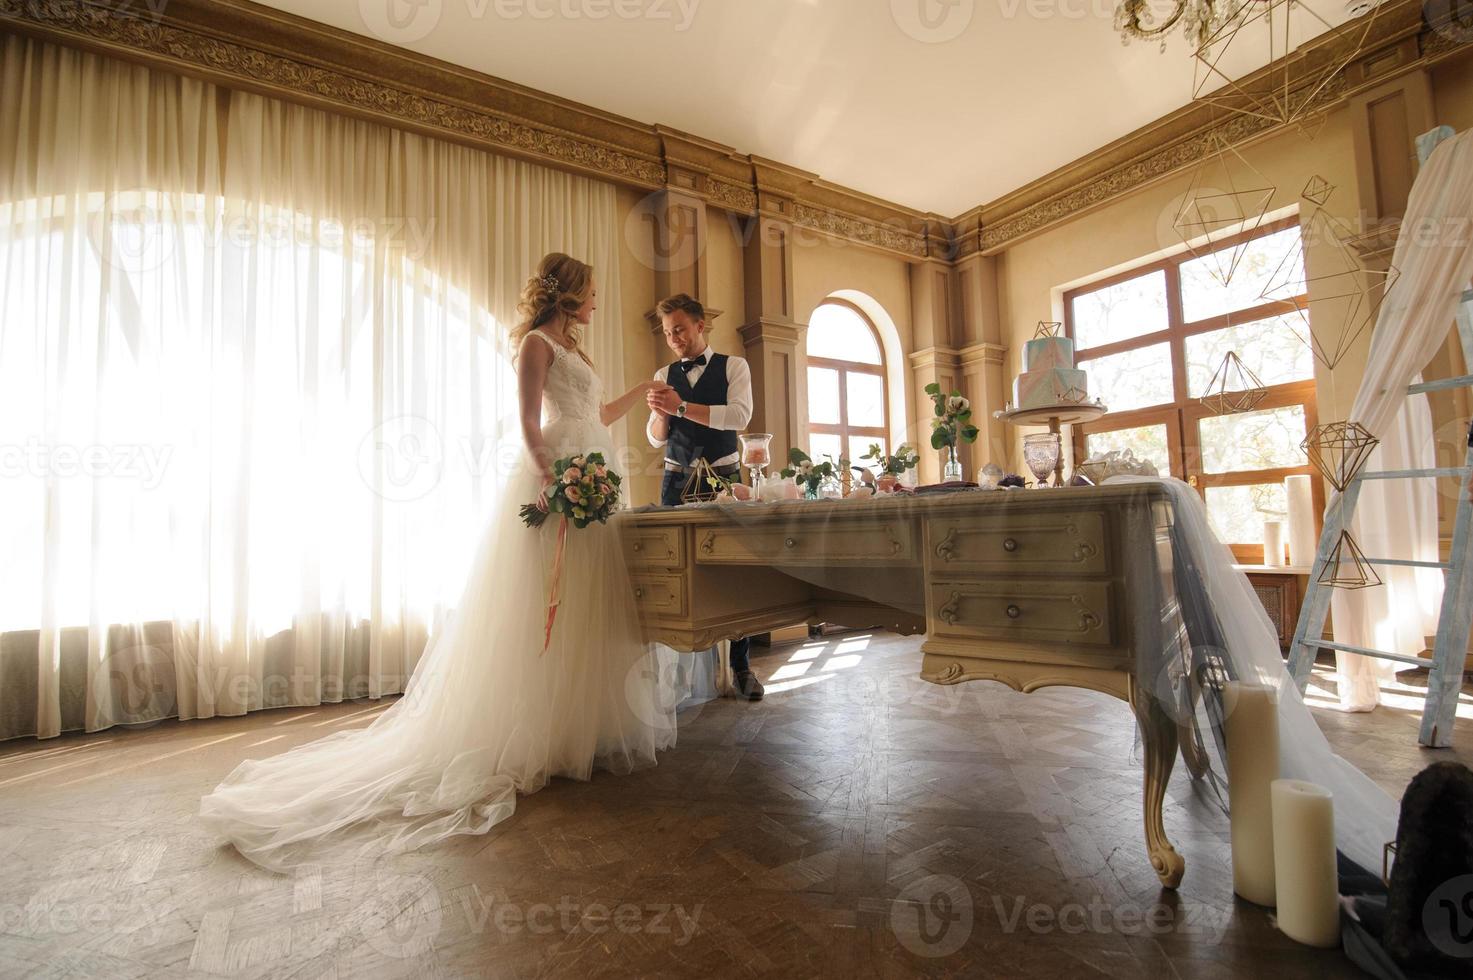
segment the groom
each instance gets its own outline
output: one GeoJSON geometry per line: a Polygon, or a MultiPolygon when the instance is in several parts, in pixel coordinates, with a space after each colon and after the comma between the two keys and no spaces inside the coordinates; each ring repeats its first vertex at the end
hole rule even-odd
{"type": "MultiPolygon", "coordinates": [[[[708,346],[705,313],[702,304],[684,292],[664,300],[657,306],[666,342],[680,360],[656,372],[655,379],[670,386],[646,393],[651,413],[646,429],[651,446],[665,448],[665,465],[660,502],[666,506],[677,506],[697,460],[706,459],[722,478],[739,477],[738,433],[745,429],[754,411],[750,369],[745,359],[716,353],[708,346]]],[[[730,663],[738,696],[760,701],[765,691],[749,667],[749,639],[745,637],[730,643],[730,663]]]]}

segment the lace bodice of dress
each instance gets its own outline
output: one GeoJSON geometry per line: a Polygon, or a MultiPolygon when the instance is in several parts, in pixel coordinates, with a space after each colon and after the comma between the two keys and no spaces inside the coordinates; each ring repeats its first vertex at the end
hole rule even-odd
{"type": "Polygon", "coordinates": [[[580,356],[538,331],[532,330],[523,341],[523,347],[530,343],[546,343],[553,352],[553,361],[548,372],[543,396],[544,426],[565,420],[599,420],[602,392],[602,382],[598,375],[580,356]]]}

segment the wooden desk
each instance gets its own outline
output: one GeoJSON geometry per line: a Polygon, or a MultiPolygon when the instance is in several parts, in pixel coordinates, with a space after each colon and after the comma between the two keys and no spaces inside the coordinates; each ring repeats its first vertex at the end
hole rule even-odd
{"type": "Polygon", "coordinates": [[[1105,692],[1130,704],[1140,724],[1144,753],[1144,827],[1150,861],[1166,888],[1178,885],[1185,863],[1166,838],[1161,805],[1180,741],[1177,724],[1135,678],[1137,646],[1162,623],[1172,592],[1169,536],[1170,509],[1159,486],[1144,484],[1117,487],[953,493],[929,496],[637,510],[617,517],[647,637],[684,651],[806,620],[924,635],[921,677],[945,686],[976,680],[998,680],[1023,693],[1061,684],[1105,692]]]}

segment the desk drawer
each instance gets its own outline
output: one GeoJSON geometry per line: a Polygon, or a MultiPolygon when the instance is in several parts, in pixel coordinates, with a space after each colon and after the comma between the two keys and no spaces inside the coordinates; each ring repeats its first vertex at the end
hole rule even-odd
{"type": "Polygon", "coordinates": [[[685,619],[688,615],[686,581],[681,575],[635,574],[632,579],[636,606],[642,616],[659,619],[685,619]]]}
{"type": "Polygon", "coordinates": [[[817,522],[812,530],[804,530],[799,522],[745,527],[705,527],[695,529],[696,562],[708,564],[824,565],[859,565],[877,562],[894,564],[915,562],[917,550],[912,522],[901,519],[894,520],[848,521],[833,520],[817,522]]]}
{"type": "Polygon", "coordinates": [[[622,537],[626,564],[631,567],[681,568],[685,565],[684,543],[685,539],[684,528],[677,526],[636,526],[625,528],[622,537]]]}
{"type": "Polygon", "coordinates": [[[1016,580],[1009,582],[932,582],[929,589],[929,615],[933,634],[998,641],[1069,646],[1077,645],[1106,647],[1114,644],[1115,630],[1110,582],[1016,580]]]}
{"type": "Polygon", "coordinates": [[[1098,511],[1019,513],[931,519],[928,523],[929,561],[933,569],[943,574],[948,570],[995,574],[1103,574],[1109,572],[1105,515],[1098,511]]]}

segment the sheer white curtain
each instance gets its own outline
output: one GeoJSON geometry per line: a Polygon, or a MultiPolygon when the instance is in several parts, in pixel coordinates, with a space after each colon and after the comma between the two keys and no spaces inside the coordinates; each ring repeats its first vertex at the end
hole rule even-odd
{"type": "Polygon", "coordinates": [[[518,453],[513,376],[504,340],[521,284],[545,251],[564,250],[596,266],[601,306],[588,346],[612,387],[621,380],[616,202],[612,186],[476,150],[13,36],[0,52],[0,383],[0,738],[216,715],[400,692],[431,630],[460,590],[478,531],[518,453]]]}
{"type": "MultiPolygon", "coordinates": [[[[1462,293],[1473,277],[1473,245],[1466,232],[1468,216],[1473,214],[1473,131],[1466,131],[1438,146],[1416,178],[1391,262],[1401,273],[1380,308],[1364,375],[1349,417],[1362,424],[1382,441],[1367,465],[1372,471],[1434,467],[1435,439],[1426,395],[1407,397],[1405,392],[1447,337],[1462,293]]],[[[1444,585],[1441,570],[1379,567],[1383,587],[1332,594],[1332,615],[1337,641],[1415,656],[1423,654],[1426,636],[1435,630],[1444,585]]],[[[1437,487],[1430,479],[1368,482],[1363,486],[1351,529],[1368,556],[1439,560],[1437,487]]],[[[1337,652],[1341,707],[1354,711],[1372,710],[1379,702],[1381,684],[1393,679],[1398,667],[1394,662],[1337,652]]]]}

